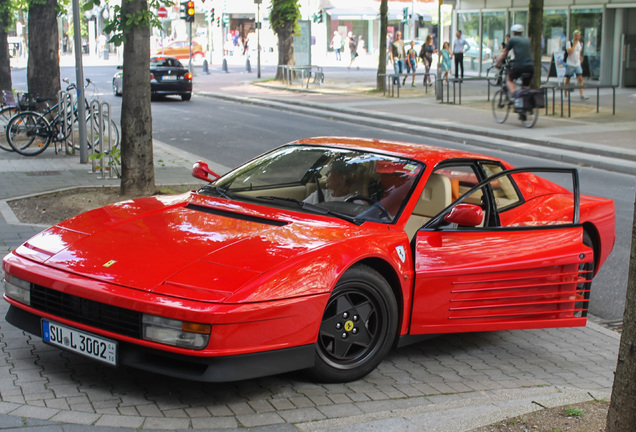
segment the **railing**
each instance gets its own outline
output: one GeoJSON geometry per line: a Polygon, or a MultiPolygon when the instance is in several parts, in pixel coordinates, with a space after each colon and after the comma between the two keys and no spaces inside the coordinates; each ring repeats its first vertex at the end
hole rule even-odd
{"type": "Polygon", "coordinates": [[[309,88],[309,84],[316,84],[320,87],[324,81],[324,72],[322,67],[314,65],[279,65],[278,68],[282,70],[281,76],[282,80],[285,85],[293,85],[294,80],[298,79],[304,84],[305,88],[309,88]]]}
{"type": "Polygon", "coordinates": [[[422,77],[422,83],[425,87],[426,93],[428,93],[428,87],[432,87],[434,85],[429,82],[431,77],[435,80],[437,76],[433,73],[429,73],[418,72],[414,73],[393,73],[377,74],[384,79],[383,93],[386,97],[387,91],[391,97],[400,97],[400,78],[406,79],[409,77],[422,77]]]}

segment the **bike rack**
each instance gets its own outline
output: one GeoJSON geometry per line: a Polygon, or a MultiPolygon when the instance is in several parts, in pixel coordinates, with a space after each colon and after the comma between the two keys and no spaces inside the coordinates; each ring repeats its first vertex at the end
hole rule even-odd
{"type": "Polygon", "coordinates": [[[91,153],[98,156],[91,157],[92,163],[92,173],[99,171],[102,179],[119,177],[118,158],[114,153],[113,142],[114,133],[111,118],[111,108],[109,102],[101,102],[96,99],[92,99],[89,104],[90,108],[90,120],[92,124],[88,133],[91,143],[96,143],[96,137],[99,141],[99,146],[91,146],[91,153]],[[98,125],[98,131],[93,126],[95,121],[98,125]]]}
{"type": "Polygon", "coordinates": [[[73,94],[64,90],[60,90],[58,93],[58,103],[59,101],[58,109],[60,113],[65,113],[63,115],[65,120],[62,122],[61,133],[67,138],[62,142],[58,143],[54,143],[55,153],[56,155],[60,151],[64,150],[66,154],[75,154],[75,143],[73,129],[74,128],[73,113],[74,105],[73,94]],[[66,116],[70,116],[70,121],[66,121],[66,116]]]}

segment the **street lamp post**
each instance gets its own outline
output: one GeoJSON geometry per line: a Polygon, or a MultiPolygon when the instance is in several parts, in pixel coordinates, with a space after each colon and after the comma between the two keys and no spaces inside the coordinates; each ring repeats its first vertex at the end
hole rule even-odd
{"type": "Polygon", "coordinates": [[[260,13],[260,6],[263,0],[254,0],[254,2],[257,6],[257,18],[256,22],[257,38],[257,78],[261,78],[261,58],[260,35],[261,26],[260,13]]]}

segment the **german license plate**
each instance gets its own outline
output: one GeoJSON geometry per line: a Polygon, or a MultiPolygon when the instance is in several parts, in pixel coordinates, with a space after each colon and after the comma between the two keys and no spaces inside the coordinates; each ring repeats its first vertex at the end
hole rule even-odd
{"type": "Polygon", "coordinates": [[[177,80],[177,76],[173,75],[166,75],[161,79],[164,81],[173,81],[177,80]]]}
{"type": "Polygon", "coordinates": [[[66,349],[105,363],[115,366],[117,365],[117,342],[112,340],[76,329],[57,323],[42,319],[42,337],[44,342],[66,349]]]}

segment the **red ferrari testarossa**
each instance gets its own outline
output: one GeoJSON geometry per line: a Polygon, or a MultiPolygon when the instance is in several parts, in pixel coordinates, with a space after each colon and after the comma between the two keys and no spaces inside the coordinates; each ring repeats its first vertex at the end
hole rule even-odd
{"type": "Polygon", "coordinates": [[[580,194],[577,170],[560,168],[513,168],[501,159],[460,151],[414,144],[355,138],[325,137],[299,140],[275,149],[219,177],[202,162],[195,164],[193,176],[210,182],[199,190],[175,196],[157,196],[120,202],[76,216],[39,233],[4,258],[5,298],[11,305],[5,320],[57,346],[114,366],[122,365],[198,381],[229,381],[305,369],[317,380],[336,382],[358,379],[373,370],[392,347],[419,340],[424,336],[447,333],[576,326],[585,326],[592,279],[615,245],[613,201],[580,194]]]}

